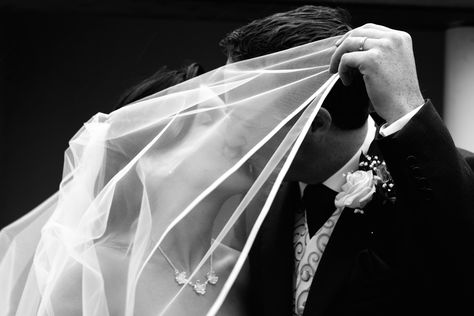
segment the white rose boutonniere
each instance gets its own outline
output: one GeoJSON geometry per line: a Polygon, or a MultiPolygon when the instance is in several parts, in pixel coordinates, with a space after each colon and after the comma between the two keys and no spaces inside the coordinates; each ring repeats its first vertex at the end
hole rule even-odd
{"type": "Polygon", "coordinates": [[[375,184],[376,184],[372,171],[358,170],[352,173],[348,173],[346,176],[346,183],[342,187],[342,191],[338,193],[335,199],[335,206],[339,208],[349,207],[361,211],[366,204],[372,200],[372,197],[376,190],[375,184]]]}
{"type": "Polygon", "coordinates": [[[359,165],[360,170],[344,175],[346,179],[346,183],[342,187],[342,191],[335,197],[335,207],[340,208],[348,207],[356,210],[354,212],[363,214],[365,212],[362,209],[373,199],[375,192],[377,197],[382,204],[389,203],[395,203],[396,197],[393,179],[387,169],[386,163],[377,156],[364,155],[362,160],[359,165]]]}

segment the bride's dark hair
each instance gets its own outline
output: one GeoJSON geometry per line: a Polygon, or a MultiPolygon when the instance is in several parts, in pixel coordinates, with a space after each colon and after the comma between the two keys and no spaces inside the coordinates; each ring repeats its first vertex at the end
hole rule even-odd
{"type": "Polygon", "coordinates": [[[171,70],[164,66],[162,67],[152,75],[144,80],[128,89],[119,99],[114,109],[114,111],[126,105],[150,95],[200,75],[205,72],[203,67],[197,63],[192,63],[177,70],[171,70]]]}
{"type": "MultiPolygon", "coordinates": [[[[343,9],[320,6],[306,5],[290,11],[279,13],[260,19],[255,20],[231,32],[222,39],[219,44],[231,63],[268,54],[327,38],[344,34],[350,30],[350,14],[343,9]]],[[[350,87],[345,87],[339,80],[326,99],[323,105],[331,114],[333,124],[339,128],[348,130],[361,127],[367,119],[369,108],[369,102],[362,76],[356,75],[350,87]]]]}
{"type": "MultiPolygon", "coordinates": [[[[184,66],[176,70],[170,69],[166,66],[162,67],[152,75],[125,91],[114,108],[116,110],[152,95],[166,89],[198,76],[205,72],[203,67],[199,64],[194,62],[184,66]]],[[[184,137],[190,129],[192,124],[192,118],[185,116],[174,121],[173,125],[169,127],[165,136],[160,139],[159,144],[162,149],[171,144],[176,143],[184,137]]],[[[109,142],[108,146],[111,151],[121,152],[121,148],[116,148],[120,142],[109,142]]],[[[129,149],[129,155],[135,156],[138,153],[129,149]]],[[[139,145],[136,150],[140,150],[139,145]]],[[[128,162],[127,158],[123,160],[128,162]]]]}

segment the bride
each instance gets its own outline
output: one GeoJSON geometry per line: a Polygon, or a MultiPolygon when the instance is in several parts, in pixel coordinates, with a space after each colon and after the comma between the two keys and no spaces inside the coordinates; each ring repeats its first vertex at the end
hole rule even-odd
{"type": "Polygon", "coordinates": [[[136,101],[109,114],[99,113],[88,121],[71,140],[65,156],[64,175],[58,192],[26,216],[2,230],[0,237],[0,280],[4,282],[7,295],[0,299],[0,315],[215,315],[245,315],[246,272],[245,259],[282,180],[325,96],[337,78],[327,72],[335,37],[273,54],[228,65],[198,76],[197,65],[191,65],[184,71],[158,73],[154,78],[162,82],[163,90],[135,101],[132,94],[127,102],[136,101]]]}
{"type": "MultiPolygon", "coordinates": [[[[175,214],[182,209],[205,188],[206,184],[229,168],[235,161],[235,151],[241,150],[241,145],[229,144],[223,136],[227,128],[223,110],[217,109],[174,123],[170,137],[146,152],[137,162],[133,169],[119,187],[119,194],[115,193],[106,231],[103,236],[94,243],[103,276],[110,315],[120,315],[125,308],[123,299],[126,295],[128,260],[127,252],[132,238],[130,229],[136,219],[135,211],[141,207],[142,196],[146,194],[150,210],[149,221],[154,222],[163,221],[164,213],[175,214]],[[208,126],[219,120],[223,120],[216,128],[216,136],[202,138],[208,126]],[[191,159],[183,158],[182,150],[176,150],[176,145],[194,152],[191,159]],[[198,140],[201,146],[196,146],[198,140]]],[[[222,286],[219,278],[226,279],[240,252],[221,243],[205,264],[197,270],[195,278],[187,278],[211,246],[214,220],[226,202],[233,197],[240,195],[251,186],[252,175],[247,165],[238,170],[200,203],[176,225],[153,254],[143,271],[136,289],[135,315],[155,315],[166,308],[169,315],[205,314],[222,286]],[[180,289],[187,282],[180,299],[193,304],[176,304],[166,307],[180,289]]],[[[54,312],[60,315],[82,315],[82,302],[78,299],[82,290],[81,286],[71,288],[70,284],[79,284],[82,277],[82,266],[73,262],[63,273],[52,295],[54,312]]],[[[143,87],[151,86],[165,88],[192,78],[201,71],[199,65],[192,64],[181,71],[167,71],[163,69],[154,74],[152,78],[128,92],[122,103],[127,103],[139,98],[136,94],[143,87]]],[[[225,315],[244,315],[242,286],[236,286],[228,298],[229,302],[220,311],[225,315]]],[[[118,146],[116,141],[109,140],[109,151],[118,146]]],[[[198,105],[212,107],[217,99],[198,105]]],[[[118,161],[116,152],[108,153],[114,157],[114,165],[118,161]]]]}

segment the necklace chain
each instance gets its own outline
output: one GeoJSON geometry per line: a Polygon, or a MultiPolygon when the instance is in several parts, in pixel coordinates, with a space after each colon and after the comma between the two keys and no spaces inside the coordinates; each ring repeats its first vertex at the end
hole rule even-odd
{"type": "Polygon", "coordinates": [[[192,287],[195,292],[200,295],[206,294],[208,284],[215,285],[218,281],[218,277],[213,268],[213,255],[211,252],[210,259],[210,269],[206,276],[206,281],[201,283],[198,279],[196,282],[192,282],[188,277],[187,271],[180,271],[177,268],[163,250],[158,245],[158,249],[166,260],[173,269],[175,274],[175,280],[177,284],[181,286],[187,284],[192,287]]]}

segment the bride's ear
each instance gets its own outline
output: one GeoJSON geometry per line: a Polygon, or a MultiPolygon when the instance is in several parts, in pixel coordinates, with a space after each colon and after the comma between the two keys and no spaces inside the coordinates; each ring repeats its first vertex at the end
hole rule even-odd
{"type": "Polygon", "coordinates": [[[310,133],[311,133],[313,137],[320,137],[326,134],[330,128],[331,126],[332,118],[330,114],[325,108],[321,107],[311,125],[311,128],[310,133]]]}

